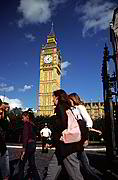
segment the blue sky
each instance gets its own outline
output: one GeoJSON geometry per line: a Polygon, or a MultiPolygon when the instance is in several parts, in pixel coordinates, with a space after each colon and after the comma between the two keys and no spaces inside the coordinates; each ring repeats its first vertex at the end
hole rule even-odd
{"type": "Polygon", "coordinates": [[[51,23],[54,22],[54,30],[56,34],[58,45],[60,48],[62,59],[62,65],[61,86],[67,93],[76,92],[80,95],[81,98],[87,102],[94,101],[103,101],[103,94],[101,76],[101,70],[103,58],[103,52],[105,42],[111,48],[109,33],[109,24],[112,19],[113,11],[117,6],[117,0],[46,0],[5,0],[0,2],[0,60],[1,64],[0,77],[0,97],[3,98],[5,94],[4,100],[10,103],[11,108],[16,106],[24,108],[29,107],[36,108],[36,90],[38,85],[39,75],[39,58],[41,45],[46,43],[47,37],[51,29],[51,23]]]}

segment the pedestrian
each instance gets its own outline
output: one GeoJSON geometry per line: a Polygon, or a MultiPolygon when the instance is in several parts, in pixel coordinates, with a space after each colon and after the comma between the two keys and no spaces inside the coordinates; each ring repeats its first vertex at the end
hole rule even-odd
{"type": "Polygon", "coordinates": [[[58,178],[63,166],[65,168],[69,177],[69,179],[76,180],[83,180],[83,177],[80,171],[80,162],[78,158],[77,157],[77,152],[79,151],[83,151],[83,146],[78,142],[74,143],[64,144],[64,142],[60,140],[62,133],[66,128],[67,130],[68,119],[68,115],[67,117],[66,111],[70,109],[71,107],[70,101],[69,101],[67,93],[64,90],[60,89],[53,92],[53,102],[56,107],[55,108],[55,121],[52,134],[53,144],[55,148],[55,152],[49,164],[47,172],[47,176],[46,176],[45,180],[55,180],[58,178]]]}
{"type": "MultiPolygon", "coordinates": [[[[87,146],[88,144],[88,135],[87,137],[88,133],[86,132],[92,131],[97,132],[100,136],[102,132],[99,130],[95,130],[97,129],[92,128],[93,124],[92,120],[86,109],[84,105],[84,102],[82,101],[81,100],[77,93],[71,93],[69,96],[70,101],[72,106],[72,110],[78,121],[78,124],[79,122],[81,128],[83,128],[82,133],[84,143],[84,146],[87,146]],[[85,122],[84,126],[86,127],[81,127],[82,122],[85,122]]],[[[89,160],[87,156],[85,151],[84,150],[80,152],[78,152],[78,157],[80,160],[82,164],[82,169],[83,167],[84,173],[86,174],[86,178],[87,177],[93,176],[91,177],[97,180],[100,180],[102,175],[102,173],[101,173],[96,169],[90,165],[89,160]]]]}
{"type": "Polygon", "coordinates": [[[9,179],[10,173],[9,160],[9,156],[6,144],[5,136],[6,130],[7,126],[6,128],[5,118],[4,113],[5,115],[5,108],[6,108],[4,104],[5,103],[2,103],[1,99],[0,102],[0,179],[7,180],[9,179]]]}
{"type": "Polygon", "coordinates": [[[48,152],[48,147],[46,147],[46,145],[51,137],[51,131],[48,127],[46,122],[45,125],[45,126],[40,132],[42,144],[42,154],[44,152],[48,152]]]}
{"type": "Polygon", "coordinates": [[[20,157],[22,161],[21,166],[21,168],[19,174],[19,180],[22,180],[24,177],[24,168],[27,161],[28,159],[29,167],[29,173],[31,173],[33,177],[34,180],[39,180],[41,179],[38,173],[35,162],[35,158],[36,144],[36,128],[33,122],[32,121],[34,117],[33,112],[29,111],[24,111],[22,114],[23,119],[24,123],[23,135],[22,137],[23,143],[23,147],[21,157],[20,157]]]}

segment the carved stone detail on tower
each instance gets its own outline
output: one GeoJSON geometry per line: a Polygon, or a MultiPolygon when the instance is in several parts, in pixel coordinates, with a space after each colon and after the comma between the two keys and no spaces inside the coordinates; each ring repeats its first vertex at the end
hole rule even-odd
{"type": "Polygon", "coordinates": [[[85,103],[85,106],[87,110],[93,121],[100,118],[104,118],[104,103],[102,102],[89,102],[91,103],[87,102],[89,103],[85,103]]]}

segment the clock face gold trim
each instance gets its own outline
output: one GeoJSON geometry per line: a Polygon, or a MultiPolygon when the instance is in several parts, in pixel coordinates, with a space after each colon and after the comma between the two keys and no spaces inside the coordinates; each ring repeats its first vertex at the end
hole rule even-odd
{"type": "Polygon", "coordinates": [[[50,55],[46,55],[44,58],[44,63],[47,63],[45,64],[50,63],[52,62],[52,56],[50,55]]]}

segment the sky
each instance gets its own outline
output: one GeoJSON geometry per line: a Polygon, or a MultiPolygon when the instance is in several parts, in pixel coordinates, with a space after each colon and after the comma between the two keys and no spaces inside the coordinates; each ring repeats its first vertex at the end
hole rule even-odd
{"type": "Polygon", "coordinates": [[[118,5],[117,0],[44,0],[0,0],[0,61],[1,65],[0,74],[0,98],[10,104],[11,109],[15,107],[28,108],[36,109],[36,91],[38,87],[39,77],[39,66],[41,45],[46,44],[48,34],[50,33],[52,21],[54,25],[54,31],[56,35],[58,45],[60,49],[62,60],[61,66],[62,70],[61,79],[61,88],[65,90],[68,93],[77,92],[86,103],[92,101],[94,102],[103,101],[103,87],[101,75],[101,71],[103,59],[103,54],[105,42],[109,48],[110,53],[112,53],[110,40],[109,25],[112,19],[114,10],[118,5]]]}

